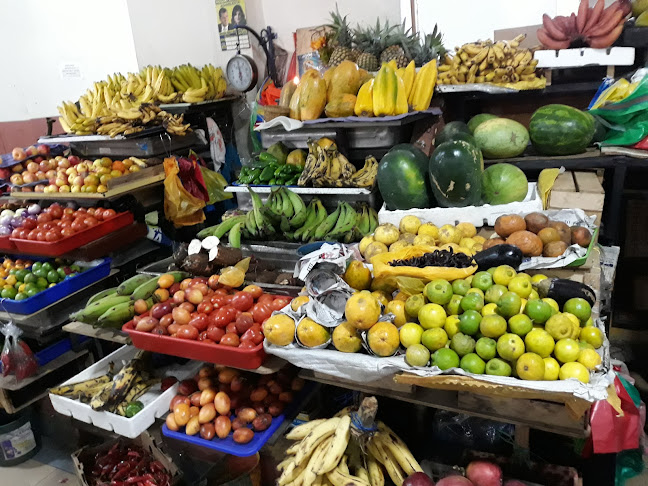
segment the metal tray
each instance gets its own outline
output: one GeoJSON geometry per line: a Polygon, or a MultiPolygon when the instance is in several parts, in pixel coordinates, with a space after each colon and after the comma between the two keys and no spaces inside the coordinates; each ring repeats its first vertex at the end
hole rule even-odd
{"type": "Polygon", "coordinates": [[[74,154],[85,157],[98,157],[107,156],[113,158],[127,157],[132,156],[141,157],[164,156],[197,146],[206,145],[207,142],[201,132],[193,131],[184,136],[170,136],[165,133],[154,135],[148,137],[99,140],[85,140],[70,142],[70,148],[74,154]]]}

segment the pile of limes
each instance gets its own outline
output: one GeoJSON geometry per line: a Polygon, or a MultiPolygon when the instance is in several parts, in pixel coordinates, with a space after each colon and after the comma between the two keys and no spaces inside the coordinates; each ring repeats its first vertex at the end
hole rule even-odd
{"type": "Polygon", "coordinates": [[[468,278],[454,281],[436,280],[427,284],[422,293],[407,297],[398,295],[387,306],[387,310],[396,316],[395,322],[399,327],[400,342],[406,349],[406,361],[413,366],[436,365],[442,370],[459,367],[471,373],[518,377],[527,380],[551,380],[575,378],[585,383],[589,382],[590,372],[601,365],[601,355],[595,350],[603,346],[604,334],[592,321],[590,304],[582,298],[569,299],[561,310],[555,300],[548,298],[541,299],[532,285],[548,277],[515,272],[512,267],[504,265],[479,272],[468,278]]]}
{"type": "Polygon", "coordinates": [[[20,301],[32,297],[40,292],[57,284],[68,278],[72,277],[83,270],[77,264],[69,264],[63,261],[57,260],[53,262],[35,262],[26,268],[9,268],[7,276],[1,279],[2,285],[2,290],[0,290],[0,297],[8,299],[20,301]]]}

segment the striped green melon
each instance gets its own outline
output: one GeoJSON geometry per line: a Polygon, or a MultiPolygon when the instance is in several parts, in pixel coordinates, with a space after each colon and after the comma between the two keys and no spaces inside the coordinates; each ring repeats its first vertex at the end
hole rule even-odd
{"type": "Polygon", "coordinates": [[[583,152],[591,142],[595,132],[595,125],[592,117],[575,108],[566,105],[552,104],[541,107],[533,113],[529,125],[529,133],[532,144],[539,153],[546,155],[569,155],[583,152]]]}
{"type": "Polygon", "coordinates": [[[517,157],[523,153],[527,146],[529,141],[529,135],[526,128],[517,121],[505,118],[495,118],[483,122],[476,128],[474,135],[477,145],[481,150],[485,158],[494,159],[517,157]]]}

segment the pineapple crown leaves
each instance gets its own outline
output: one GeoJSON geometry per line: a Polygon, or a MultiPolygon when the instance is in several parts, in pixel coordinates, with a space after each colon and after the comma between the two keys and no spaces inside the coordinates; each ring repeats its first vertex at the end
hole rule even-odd
{"type": "Polygon", "coordinates": [[[353,38],[347,20],[347,15],[343,16],[340,13],[336,2],[336,12],[330,12],[331,19],[331,23],[326,25],[334,31],[332,40],[341,46],[350,48],[353,42],[353,38]]]}
{"type": "Polygon", "coordinates": [[[385,37],[384,46],[401,45],[406,56],[411,59],[413,56],[413,50],[419,45],[418,36],[417,34],[410,34],[412,28],[405,29],[406,20],[404,18],[402,24],[396,24],[393,28],[385,37]]]}
{"type": "Polygon", "coordinates": [[[444,57],[447,51],[443,45],[443,36],[438,30],[438,26],[435,24],[432,34],[427,34],[419,38],[416,46],[415,46],[413,58],[417,66],[420,66],[435,58],[438,56],[444,57]]]}
{"type": "Polygon", "coordinates": [[[364,29],[358,24],[354,30],[354,41],[360,49],[375,56],[379,56],[385,46],[384,41],[385,37],[397,26],[390,26],[387,20],[384,25],[381,25],[379,17],[376,20],[375,28],[370,26],[364,29]]]}

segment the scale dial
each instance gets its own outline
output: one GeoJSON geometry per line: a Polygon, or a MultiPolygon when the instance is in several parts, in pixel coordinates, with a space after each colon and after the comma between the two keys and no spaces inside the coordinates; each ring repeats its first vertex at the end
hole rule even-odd
{"type": "Polygon", "coordinates": [[[226,68],[227,82],[237,90],[243,92],[247,92],[253,89],[256,85],[258,78],[258,71],[255,63],[253,59],[246,55],[241,54],[237,54],[229,60],[226,68]]]}

